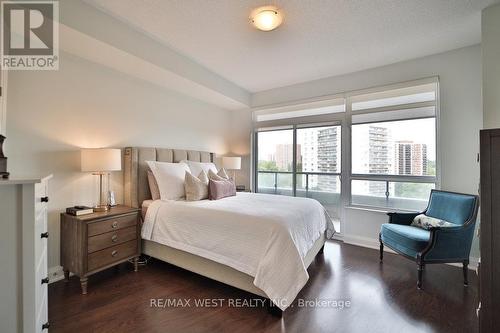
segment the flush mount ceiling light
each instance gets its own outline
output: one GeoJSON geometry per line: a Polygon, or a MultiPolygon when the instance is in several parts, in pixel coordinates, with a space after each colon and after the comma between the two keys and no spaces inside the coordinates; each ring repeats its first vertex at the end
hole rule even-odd
{"type": "Polygon", "coordinates": [[[253,25],[258,29],[264,31],[270,31],[275,29],[280,26],[283,20],[283,16],[277,8],[273,6],[263,6],[265,7],[260,7],[253,10],[250,16],[250,20],[253,25]]]}

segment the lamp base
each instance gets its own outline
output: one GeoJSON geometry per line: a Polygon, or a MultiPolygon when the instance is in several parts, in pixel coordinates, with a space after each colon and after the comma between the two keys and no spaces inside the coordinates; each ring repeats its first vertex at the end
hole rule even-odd
{"type": "Polygon", "coordinates": [[[94,206],[93,209],[94,212],[104,212],[109,210],[109,206],[107,205],[96,205],[98,206],[94,206]]]}

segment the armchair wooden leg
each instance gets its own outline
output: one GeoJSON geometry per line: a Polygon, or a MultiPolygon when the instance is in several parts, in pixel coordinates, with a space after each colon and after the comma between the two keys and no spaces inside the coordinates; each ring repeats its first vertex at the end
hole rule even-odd
{"type": "Polygon", "coordinates": [[[463,263],[463,274],[464,282],[464,286],[468,286],[468,266],[469,262],[468,260],[464,260],[463,263]]]}
{"type": "Polygon", "coordinates": [[[383,260],[383,255],[384,245],[381,239],[381,235],[379,233],[379,237],[380,249],[379,247],[380,255],[379,253],[380,262],[384,261],[383,260]]]}
{"type": "Polygon", "coordinates": [[[420,263],[419,265],[418,263],[418,274],[417,287],[420,291],[422,288],[422,275],[424,268],[425,265],[420,263]]]}

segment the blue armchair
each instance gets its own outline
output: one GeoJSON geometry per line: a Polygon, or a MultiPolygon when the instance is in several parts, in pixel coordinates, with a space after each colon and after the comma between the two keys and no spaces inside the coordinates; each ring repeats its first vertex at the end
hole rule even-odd
{"type": "Polygon", "coordinates": [[[382,224],[379,236],[380,244],[380,259],[382,263],[384,245],[398,253],[412,260],[416,260],[418,271],[417,288],[422,289],[422,273],[426,264],[439,263],[463,263],[463,269],[464,285],[467,286],[468,282],[467,276],[470,252],[479,205],[479,196],[444,191],[432,190],[427,208],[423,213],[389,213],[389,223],[382,224]],[[429,230],[410,226],[415,216],[422,214],[454,223],[457,226],[447,227],[434,227],[429,230]]]}

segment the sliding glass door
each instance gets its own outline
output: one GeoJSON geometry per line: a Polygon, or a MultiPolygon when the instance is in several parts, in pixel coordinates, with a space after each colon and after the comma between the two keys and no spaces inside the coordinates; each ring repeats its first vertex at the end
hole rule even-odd
{"type": "Polygon", "coordinates": [[[258,157],[257,170],[257,192],[263,193],[287,195],[293,195],[293,167],[294,163],[293,152],[295,151],[293,143],[293,129],[284,129],[282,130],[273,130],[258,132],[257,136],[257,153],[258,157]]]}
{"type": "Polygon", "coordinates": [[[296,196],[312,198],[317,200],[325,207],[336,226],[336,230],[340,232],[340,213],[341,185],[340,181],[341,163],[341,125],[331,125],[329,126],[301,127],[296,129],[297,141],[296,147],[298,156],[297,160],[296,177],[296,196]]]}
{"type": "Polygon", "coordinates": [[[308,126],[302,125],[283,129],[257,131],[256,136],[258,161],[256,170],[257,192],[313,198],[323,204],[336,226],[336,230],[340,232],[340,212],[341,190],[340,174],[341,170],[341,125],[326,125],[308,126]]]}

